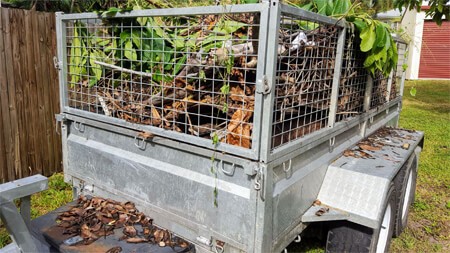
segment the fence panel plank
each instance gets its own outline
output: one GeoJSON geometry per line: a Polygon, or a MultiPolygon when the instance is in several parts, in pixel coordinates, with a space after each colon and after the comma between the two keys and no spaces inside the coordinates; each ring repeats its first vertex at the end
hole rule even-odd
{"type": "Polygon", "coordinates": [[[28,134],[30,142],[29,151],[29,165],[32,174],[42,173],[41,153],[37,151],[40,149],[39,142],[36,140],[40,137],[37,131],[36,122],[40,121],[38,115],[39,114],[38,107],[37,92],[36,73],[35,68],[34,47],[35,39],[33,36],[33,22],[32,11],[25,11],[25,35],[27,43],[26,44],[27,65],[28,78],[29,78],[27,87],[28,95],[27,117],[28,121],[28,134]]]}
{"type": "MultiPolygon", "coordinates": [[[[55,51],[56,45],[54,43],[56,34],[55,29],[56,29],[55,24],[54,15],[49,13],[43,13],[45,21],[45,27],[47,28],[46,35],[46,51],[47,49],[46,58],[48,69],[49,84],[48,89],[48,97],[54,98],[59,96],[58,89],[58,81],[56,69],[54,67],[53,56],[57,55],[55,51]]],[[[56,133],[56,122],[54,119],[54,115],[57,113],[58,99],[49,99],[49,108],[48,113],[50,125],[51,144],[52,156],[51,155],[53,165],[50,169],[50,173],[54,174],[61,163],[58,159],[57,155],[59,147],[58,142],[59,137],[56,133]]]]}
{"type": "Polygon", "coordinates": [[[41,67],[42,83],[40,83],[40,88],[43,92],[43,99],[42,103],[43,107],[43,118],[45,121],[45,128],[41,130],[45,133],[46,141],[46,148],[47,152],[46,155],[47,167],[43,168],[45,174],[51,174],[51,171],[54,166],[53,160],[49,156],[54,154],[52,142],[53,140],[53,136],[51,132],[52,127],[51,126],[52,118],[50,114],[51,106],[49,98],[50,94],[49,89],[50,89],[51,81],[49,77],[49,72],[48,70],[50,66],[48,66],[46,58],[47,58],[47,51],[46,40],[47,28],[45,22],[45,17],[40,12],[38,15],[38,26],[39,24],[38,32],[40,37],[39,40],[39,58],[41,67]]]}
{"type": "Polygon", "coordinates": [[[15,93],[15,89],[14,70],[12,65],[13,57],[12,52],[11,37],[11,33],[10,12],[8,9],[2,9],[2,22],[4,25],[4,45],[6,64],[6,70],[8,98],[8,103],[10,127],[7,143],[8,167],[8,179],[12,180],[16,178],[16,174],[15,172],[18,166],[20,166],[20,158],[16,156],[16,149],[19,138],[16,110],[15,93]]]}
{"type": "Polygon", "coordinates": [[[6,67],[6,63],[5,56],[3,39],[4,35],[3,31],[2,12],[0,9],[0,131],[0,183],[6,182],[8,178],[7,156],[6,149],[6,141],[5,136],[10,129],[9,123],[8,112],[8,103],[7,90],[6,67]]]}
{"type": "Polygon", "coordinates": [[[23,33],[23,18],[24,10],[20,9],[12,9],[11,41],[13,52],[13,65],[14,69],[15,91],[17,126],[18,135],[16,139],[15,155],[18,160],[16,167],[16,177],[21,178],[27,175],[26,171],[28,170],[27,151],[27,136],[25,110],[26,112],[25,103],[26,98],[24,95],[24,88],[26,81],[26,76],[24,56],[23,47],[25,43],[23,33]]]}
{"type": "Polygon", "coordinates": [[[38,30],[39,28],[39,21],[37,12],[32,12],[31,18],[32,20],[33,42],[35,67],[36,93],[36,98],[37,116],[38,120],[36,126],[38,135],[36,141],[39,147],[40,147],[37,151],[38,155],[41,159],[40,164],[41,164],[40,173],[45,174],[45,168],[49,166],[48,159],[45,158],[48,157],[48,152],[45,135],[45,131],[44,100],[44,95],[42,87],[43,83],[43,67],[40,62],[40,42],[41,38],[38,30]]]}

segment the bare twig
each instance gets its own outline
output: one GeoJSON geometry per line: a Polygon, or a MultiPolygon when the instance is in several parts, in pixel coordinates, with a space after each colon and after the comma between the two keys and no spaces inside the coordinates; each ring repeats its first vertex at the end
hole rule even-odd
{"type": "Polygon", "coordinates": [[[152,74],[150,73],[149,73],[128,69],[111,64],[106,63],[98,61],[94,61],[94,63],[99,65],[113,69],[115,69],[124,72],[132,74],[134,74],[138,75],[152,78],[152,74]]]}

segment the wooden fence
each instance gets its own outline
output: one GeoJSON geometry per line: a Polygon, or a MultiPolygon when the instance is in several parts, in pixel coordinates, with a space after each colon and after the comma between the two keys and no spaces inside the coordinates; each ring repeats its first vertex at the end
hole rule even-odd
{"type": "Polygon", "coordinates": [[[48,176],[62,169],[61,138],[56,133],[55,113],[59,113],[59,99],[58,76],[53,64],[53,58],[56,54],[56,43],[55,20],[53,13],[46,13],[16,9],[0,8],[0,183],[5,182],[39,173],[48,176]]]}

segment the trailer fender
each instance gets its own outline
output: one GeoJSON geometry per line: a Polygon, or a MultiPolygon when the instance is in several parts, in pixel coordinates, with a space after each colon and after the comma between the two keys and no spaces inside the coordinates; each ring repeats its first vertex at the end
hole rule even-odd
{"type": "Polygon", "coordinates": [[[392,180],[404,164],[412,161],[412,153],[420,153],[423,140],[423,132],[389,128],[383,128],[348,150],[328,167],[327,171],[316,201],[306,212],[302,218],[302,222],[313,222],[339,220],[346,220],[375,229],[379,226],[384,202],[392,180]]]}

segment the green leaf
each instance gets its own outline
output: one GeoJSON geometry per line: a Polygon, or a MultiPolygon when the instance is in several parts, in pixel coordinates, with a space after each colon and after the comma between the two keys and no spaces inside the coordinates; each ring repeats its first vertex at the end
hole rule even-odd
{"type": "MultiPolygon", "coordinates": [[[[188,45],[189,39],[187,43],[184,42],[184,38],[181,38],[174,34],[174,35],[170,36],[173,38],[170,41],[172,45],[172,47],[178,50],[182,50],[182,49],[190,47],[188,46],[190,45],[195,45],[195,43],[191,42],[188,45]]],[[[195,41],[197,39],[195,39],[191,41],[195,41]]]]}
{"type": "Polygon", "coordinates": [[[96,60],[98,60],[95,52],[92,52],[89,57],[89,61],[91,68],[90,70],[92,71],[96,79],[98,80],[100,79],[102,75],[102,71],[101,66],[95,63],[96,60]]]}
{"type": "Polygon", "coordinates": [[[230,91],[230,86],[227,84],[223,85],[220,89],[221,93],[224,95],[228,95],[230,91]]]}
{"type": "Polygon", "coordinates": [[[376,29],[376,39],[374,43],[376,47],[384,47],[386,42],[386,34],[387,32],[384,26],[380,24],[377,24],[376,29]]]}
{"type": "Polygon", "coordinates": [[[120,44],[123,44],[128,41],[131,36],[130,32],[126,31],[124,31],[120,33],[120,44]]]}
{"type": "Polygon", "coordinates": [[[131,35],[132,40],[134,44],[135,44],[137,48],[141,48],[141,36],[139,32],[137,31],[133,31],[131,35]]]}
{"type": "Polygon", "coordinates": [[[117,40],[113,39],[111,43],[106,47],[104,48],[104,52],[107,53],[111,53],[112,57],[113,55],[114,57],[115,51],[117,48],[117,40]]]}
{"type": "Polygon", "coordinates": [[[373,63],[377,60],[377,56],[372,54],[370,55],[368,55],[365,60],[363,65],[364,65],[365,68],[367,68],[373,64],[375,64],[373,63]]]}
{"type": "Polygon", "coordinates": [[[407,70],[408,66],[409,65],[405,63],[403,64],[402,65],[402,71],[405,72],[407,70]]]}
{"type": "Polygon", "coordinates": [[[84,45],[81,39],[80,40],[79,32],[81,32],[81,28],[77,21],[74,25],[75,25],[74,34],[74,38],[72,42],[71,49],[70,62],[69,71],[71,75],[71,79],[72,87],[78,82],[80,81],[80,77],[83,71],[83,67],[82,67],[85,63],[85,56],[87,53],[84,45]]]}
{"type": "Polygon", "coordinates": [[[130,60],[135,61],[137,60],[137,54],[135,49],[133,49],[133,46],[132,41],[127,41],[125,44],[124,49],[125,47],[124,53],[125,57],[130,60]]]}
{"type": "Polygon", "coordinates": [[[110,39],[106,38],[96,37],[94,41],[94,45],[95,44],[98,46],[103,47],[111,43],[110,39]]]}
{"type": "Polygon", "coordinates": [[[223,113],[227,113],[228,111],[228,103],[224,102],[222,110],[223,113]]]}
{"type": "Polygon", "coordinates": [[[218,136],[217,133],[214,133],[212,139],[212,141],[213,145],[217,145],[219,142],[220,141],[218,136]]]}
{"type": "Polygon", "coordinates": [[[297,22],[297,23],[303,31],[304,30],[311,31],[318,28],[319,26],[319,24],[311,22],[311,21],[300,20],[298,21],[297,22]]]}
{"type": "Polygon", "coordinates": [[[360,19],[355,19],[353,22],[353,23],[360,32],[367,28],[367,23],[360,19]]]}
{"type": "Polygon", "coordinates": [[[324,15],[327,15],[327,4],[328,0],[317,0],[313,1],[317,9],[317,13],[324,15]]]}
{"type": "Polygon", "coordinates": [[[350,0],[336,0],[334,3],[332,14],[332,15],[343,14],[347,13],[352,5],[350,0]]]}
{"type": "Polygon", "coordinates": [[[223,42],[228,40],[231,39],[231,35],[221,36],[211,35],[206,38],[206,39],[199,43],[198,44],[197,46],[201,46],[203,48],[204,52],[208,52],[213,48],[218,48],[222,47],[223,42]]]}
{"type": "Polygon", "coordinates": [[[217,26],[216,24],[215,28],[212,30],[219,33],[223,33],[228,34],[232,33],[243,27],[244,27],[245,24],[243,23],[231,20],[227,20],[220,22],[217,26]]]}
{"type": "Polygon", "coordinates": [[[174,75],[178,74],[181,69],[183,68],[183,63],[184,65],[187,59],[187,55],[185,54],[179,59],[174,68],[173,73],[174,75]]]}
{"type": "Polygon", "coordinates": [[[96,85],[97,84],[97,80],[95,78],[91,78],[89,81],[89,86],[90,88],[96,85]]]}
{"type": "Polygon", "coordinates": [[[412,87],[410,90],[410,95],[414,97],[416,96],[417,91],[415,87],[412,87]]]}
{"type": "Polygon", "coordinates": [[[376,33],[375,33],[373,25],[369,25],[371,26],[368,26],[361,32],[360,37],[362,41],[361,40],[360,48],[362,52],[366,52],[372,49],[376,38],[376,33]]]}
{"type": "Polygon", "coordinates": [[[384,35],[386,35],[385,38],[385,42],[384,46],[386,50],[389,50],[391,46],[391,36],[389,32],[388,32],[384,35]]]}
{"type": "Polygon", "coordinates": [[[122,10],[116,7],[111,7],[106,11],[104,11],[101,15],[101,17],[105,18],[108,17],[112,17],[116,15],[117,13],[122,11],[122,10]]]}
{"type": "Polygon", "coordinates": [[[313,6],[313,2],[311,2],[309,3],[304,5],[299,8],[301,8],[305,10],[310,11],[312,10],[314,5],[313,6]]]}
{"type": "Polygon", "coordinates": [[[245,0],[244,3],[247,4],[252,4],[259,3],[259,0],[245,0]]]}

